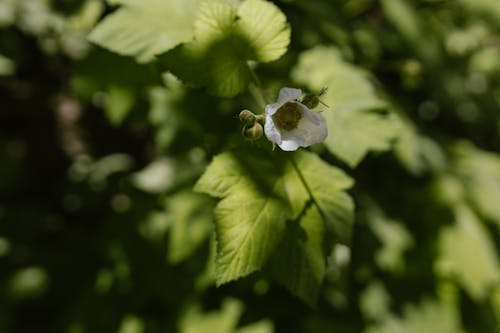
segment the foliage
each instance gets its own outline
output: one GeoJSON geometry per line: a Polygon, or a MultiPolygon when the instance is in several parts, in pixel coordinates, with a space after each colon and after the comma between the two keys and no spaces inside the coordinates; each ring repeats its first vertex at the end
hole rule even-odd
{"type": "Polygon", "coordinates": [[[500,5],[497,1],[391,0],[275,0],[0,0],[0,294],[0,332],[183,332],[187,333],[352,332],[381,333],[445,332],[500,333],[500,152],[500,53],[499,32],[500,5]],[[259,135],[267,105],[275,101],[282,87],[302,88],[304,95],[298,100],[326,120],[329,134],[325,142],[288,153],[259,135]],[[253,116],[238,122],[238,113],[245,108],[253,116]]]}

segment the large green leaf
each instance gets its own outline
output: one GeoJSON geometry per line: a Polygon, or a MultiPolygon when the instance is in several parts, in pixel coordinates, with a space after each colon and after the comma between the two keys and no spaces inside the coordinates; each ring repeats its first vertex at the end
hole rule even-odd
{"type": "Polygon", "coordinates": [[[329,135],[325,142],[329,150],[352,167],[356,166],[369,151],[381,151],[389,149],[393,140],[399,135],[399,119],[393,114],[386,112],[386,103],[376,95],[374,87],[367,75],[360,69],[343,61],[335,48],[320,46],[305,52],[300,55],[298,63],[292,73],[293,80],[308,87],[311,91],[318,91],[323,87],[328,87],[328,92],[324,95],[323,101],[332,108],[323,112],[329,128],[329,135]]]}
{"type": "Polygon", "coordinates": [[[90,41],[119,54],[132,56],[136,57],[138,61],[145,62],[152,60],[155,55],[168,51],[179,44],[192,40],[194,33],[193,27],[197,9],[197,0],[131,0],[120,2],[124,5],[108,16],[94,28],[88,37],[90,41]]]}
{"type": "Polygon", "coordinates": [[[259,269],[263,266],[283,235],[286,219],[291,216],[291,211],[287,200],[282,178],[280,177],[279,168],[275,168],[271,162],[248,158],[244,155],[233,153],[224,153],[214,158],[212,163],[198,182],[194,189],[222,198],[215,210],[217,247],[216,270],[216,278],[218,285],[249,274],[259,269]]]}
{"type": "Polygon", "coordinates": [[[262,0],[246,0],[238,8],[226,1],[218,0],[201,3],[195,25],[195,39],[191,42],[184,45],[162,56],[162,62],[174,73],[187,83],[196,86],[206,87],[210,93],[220,96],[232,96],[244,90],[252,78],[248,64],[249,60],[264,62],[275,60],[285,53],[289,42],[290,31],[283,13],[275,6],[269,2],[262,0]]]}
{"type": "Polygon", "coordinates": [[[279,152],[269,153],[260,151],[244,152],[225,152],[215,158],[194,189],[222,199],[215,209],[217,246],[216,277],[219,284],[230,281],[262,268],[271,256],[270,267],[272,274],[276,279],[309,304],[315,304],[325,273],[326,258],[325,250],[329,245],[325,243],[325,227],[329,228],[337,240],[348,243],[352,227],[353,205],[352,199],[345,192],[352,184],[352,180],[340,170],[329,165],[312,153],[300,152],[289,154],[279,152]]]}

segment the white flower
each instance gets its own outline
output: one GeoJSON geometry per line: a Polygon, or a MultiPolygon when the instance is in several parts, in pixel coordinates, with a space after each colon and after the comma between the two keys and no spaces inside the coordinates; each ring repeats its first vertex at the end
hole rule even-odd
{"type": "Polygon", "coordinates": [[[303,104],[297,101],[303,92],[299,89],[285,87],[280,90],[278,100],[276,103],[266,105],[265,109],[266,119],[264,131],[269,140],[276,143],[282,150],[289,151],[293,151],[298,149],[298,147],[306,147],[325,140],[328,134],[327,126],[323,117],[320,113],[312,111],[303,104]]]}

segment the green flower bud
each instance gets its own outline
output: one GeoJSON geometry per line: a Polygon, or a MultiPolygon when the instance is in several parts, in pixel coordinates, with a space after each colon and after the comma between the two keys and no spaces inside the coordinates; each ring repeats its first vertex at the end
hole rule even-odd
{"type": "Polygon", "coordinates": [[[263,133],[263,128],[261,124],[257,122],[256,122],[251,126],[244,126],[243,130],[243,134],[245,138],[252,141],[257,140],[262,137],[263,133]]]}
{"type": "Polygon", "coordinates": [[[240,112],[239,117],[240,121],[247,126],[252,126],[256,121],[256,117],[254,113],[250,111],[245,109],[240,112]]]}

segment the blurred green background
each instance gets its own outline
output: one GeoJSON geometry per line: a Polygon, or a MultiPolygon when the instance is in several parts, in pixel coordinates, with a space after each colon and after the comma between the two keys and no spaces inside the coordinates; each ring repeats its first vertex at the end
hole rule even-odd
{"type": "MultiPolygon", "coordinates": [[[[320,147],[315,149],[325,160],[341,167],[357,181],[351,192],[357,208],[351,248],[339,245],[329,259],[337,264],[327,274],[317,306],[311,308],[261,272],[218,288],[213,285],[213,199],[192,191],[192,187],[214,155],[232,142],[243,143],[237,116],[241,109],[257,105],[247,92],[231,99],[212,97],[201,89],[189,89],[154,62],[143,64],[92,45],[85,38],[100,19],[115,10],[116,1],[84,0],[0,0],[0,332],[108,332],[131,333],[162,332],[249,332],[488,333],[500,332],[500,268],[498,258],[500,222],[500,8],[499,0],[293,0],[273,1],[286,15],[293,33],[288,53],[279,60],[256,68],[270,95],[285,84],[313,88],[325,72],[345,74],[351,66],[368,74],[379,99],[401,120],[395,136],[388,122],[352,119],[347,132],[329,128],[337,140],[357,145],[359,133],[366,133],[365,142],[381,142],[355,169],[340,149],[336,157],[320,147]]],[[[358,89],[358,80],[330,83],[327,102],[333,109],[341,103],[336,91],[358,89]]],[[[252,145],[267,147],[268,143],[261,141],[252,145]]]]}

